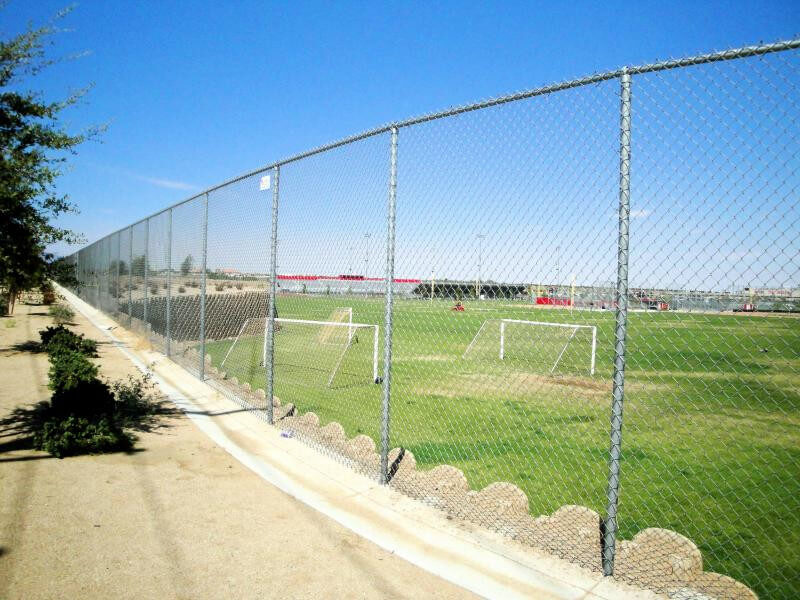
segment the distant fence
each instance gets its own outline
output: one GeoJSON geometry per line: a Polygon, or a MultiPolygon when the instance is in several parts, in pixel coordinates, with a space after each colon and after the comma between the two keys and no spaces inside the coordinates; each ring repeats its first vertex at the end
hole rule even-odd
{"type": "Polygon", "coordinates": [[[126,325],[142,330],[156,347],[237,399],[259,408],[265,419],[324,449],[371,476],[448,511],[592,568],[669,594],[688,588],[723,597],[745,592],[702,570],[727,574],[767,597],[797,597],[800,556],[800,320],[789,316],[758,316],[753,311],[796,312],[800,285],[800,54],[797,40],[615,70],[382,126],[268,165],[213,187],[106,237],[72,254],[81,297],[126,325]],[[368,325],[379,325],[381,375],[375,384],[369,368],[375,348],[368,325]],[[642,558],[643,547],[656,538],[664,559],[642,558]]]}

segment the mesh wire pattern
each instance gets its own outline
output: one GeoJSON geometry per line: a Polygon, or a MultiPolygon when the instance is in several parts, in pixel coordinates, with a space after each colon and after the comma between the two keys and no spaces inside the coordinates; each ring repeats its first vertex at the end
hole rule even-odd
{"type": "Polygon", "coordinates": [[[362,472],[445,511],[595,570],[673,597],[797,597],[800,566],[800,251],[799,154],[800,41],[747,48],[613,71],[389,125],[287,159],[220,185],[106,237],[73,255],[80,297],[146,337],[153,346],[275,426],[362,472]]]}

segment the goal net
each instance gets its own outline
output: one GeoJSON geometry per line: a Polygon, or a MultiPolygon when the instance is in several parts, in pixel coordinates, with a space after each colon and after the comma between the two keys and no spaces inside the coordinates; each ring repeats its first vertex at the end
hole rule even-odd
{"type": "MultiPolygon", "coordinates": [[[[275,318],[274,347],[274,361],[275,377],[310,387],[336,387],[362,384],[379,381],[378,364],[379,326],[370,324],[356,323],[343,318],[339,321],[321,321],[285,318],[275,318]]],[[[248,318],[226,350],[219,368],[242,381],[248,381],[255,387],[262,387],[253,382],[263,381],[266,356],[266,330],[268,318],[248,318]]]]}
{"type": "Polygon", "coordinates": [[[594,375],[596,360],[596,326],[575,324],[506,319],[485,320],[463,353],[463,359],[506,365],[511,367],[551,374],[573,375],[586,374],[594,375]]]}
{"type": "Polygon", "coordinates": [[[354,330],[352,320],[352,307],[338,307],[333,310],[326,321],[336,325],[327,325],[322,327],[319,332],[318,339],[319,343],[324,344],[339,345],[345,342],[349,343],[354,335],[354,330]],[[343,327],[338,324],[347,326],[343,327]]]}

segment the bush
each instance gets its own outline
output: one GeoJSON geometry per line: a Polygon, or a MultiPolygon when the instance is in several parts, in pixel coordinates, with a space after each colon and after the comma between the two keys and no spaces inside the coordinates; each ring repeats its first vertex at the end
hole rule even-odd
{"type": "Polygon", "coordinates": [[[179,286],[178,288],[178,292],[180,293],[184,293],[186,292],[186,288],[183,286],[179,286]]]}
{"type": "Polygon", "coordinates": [[[150,288],[150,291],[151,295],[157,295],[158,291],[158,287],[154,285],[154,286],[150,288]]]}
{"type": "Polygon", "coordinates": [[[42,450],[60,458],[71,455],[107,452],[130,449],[134,441],[134,437],[127,433],[111,418],[105,417],[95,420],[73,414],[63,418],[54,416],[44,421],[41,427],[34,435],[34,445],[36,449],[42,450]]]}
{"type": "Polygon", "coordinates": [[[67,306],[59,304],[54,304],[49,307],[48,312],[55,322],[60,325],[66,323],[71,322],[75,315],[75,313],[67,306]]]}
{"type": "Polygon", "coordinates": [[[78,454],[110,452],[130,449],[137,438],[127,430],[149,431],[157,427],[160,417],[175,412],[152,394],[152,384],[147,376],[139,380],[130,377],[126,382],[107,383],[98,378],[98,367],[89,360],[87,354],[96,352],[96,342],[84,338],[62,326],[46,328],[40,332],[43,347],[47,350],[51,364],[49,372],[49,386],[53,391],[50,401],[37,407],[31,421],[35,448],[48,452],[59,458],[78,454]]]}
{"type": "Polygon", "coordinates": [[[62,325],[59,325],[55,327],[47,327],[44,329],[39,331],[39,334],[43,348],[46,350],[48,345],[53,338],[55,336],[60,333],[64,333],[74,335],[71,331],[62,325]]]}
{"type": "Polygon", "coordinates": [[[215,287],[216,291],[220,292],[224,291],[225,287],[225,286],[221,284],[216,284],[215,287]]]}
{"type": "Polygon", "coordinates": [[[54,289],[50,283],[44,283],[40,288],[42,296],[42,303],[46,305],[50,305],[56,303],[56,297],[54,289]]]}
{"type": "Polygon", "coordinates": [[[242,290],[243,288],[243,284],[239,283],[238,282],[235,286],[237,290],[242,290]]]}
{"type": "Polygon", "coordinates": [[[79,352],[87,356],[97,356],[97,344],[96,340],[86,339],[81,335],[78,335],[61,325],[54,327],[49,327],[39,331],[42,347],[46,352],[56,351],[63,348],[79,352]]]}
{"type": "Polygon", "coordinates": [[[111,391],[114,397],[114,412],[117,422],[122,426],[126,428],[142,429],[143,425],[151,421],[156,415],[171,413],[172,409],[165,409],[162,402],[157,399],[153,392],[154,387],[148,374],[139,379],[130,376],[127,381],[118,381],[111,384],[111,391]]]}
{"type": "Polygon", "coordinates": [[[96,377],[75,383],[70,389],[57,391],[51,396],[50,405],[50,413],[59,416],[75,415],[95,420],[101,417],[114,418],[116,405],[114,395],[108,384],[96,377]]]}
{"type": "Polygon", "coordinates": [[[97,379],[98,369],[84,354],[65,347],[57,347],[49,352],[51,365],[49,371],[49,387],[53,390],[55,395],[63,394],[87,385],[97,379]]]}

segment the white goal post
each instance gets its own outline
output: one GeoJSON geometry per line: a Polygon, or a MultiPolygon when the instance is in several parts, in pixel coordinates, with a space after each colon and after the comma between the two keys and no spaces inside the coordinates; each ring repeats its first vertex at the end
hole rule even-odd
{"type": "MultiPolygon", "coordinates": [[[[293,324],[314,326],[322,328],[347,328],[346,342],[341,343],[342,350],[339,354],[334,368],[328,380],[328,386],[331,385],[343,361],[348,350],[357,339],[356,332],[360,330],[372,330],[372,382],[377,383],[381,382],[378,374],[379,338],[379,326],[374,324],[356,323],[349,321],[323,321],[286,318],[275,318],[274,323],[279,324],[293,324]]],[[[267,317],[246,319],[228,350],[220,365],[221,370],[249,324],[253,321],[264,321],[264,327],[259,329],[259,334],[263,335],[264,339],[261,364],[265,366],[267,349],[266,340],[269,321],[267,317]]],[[[327,345],[334,345],[329,342],[320,342],[327,345]]]]}
{"type": "Polygon", "coordinates": [[[590,374],[594,376],[596,363],[596,326],[560,323],[509,319],[500,319],[500,334],[499,357],[502,361],[505,357],[505,330],[507,324],[516,324],[555,327],[571,329],[572,332],[565,343],[550,371],[552,375],[558,365],[567,348],[577,332],[582,329],[587,329],[591,330],[591,357],[590,374]]]}

